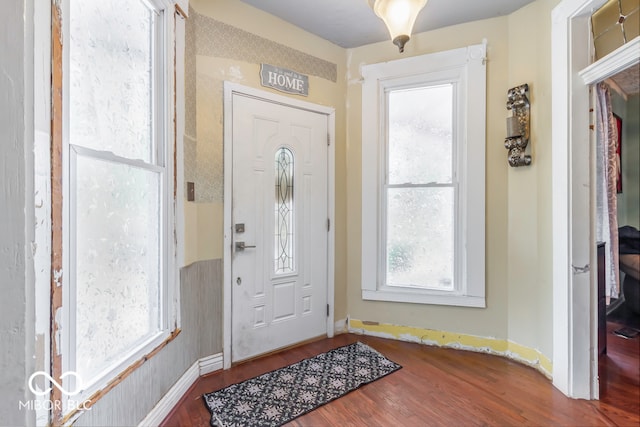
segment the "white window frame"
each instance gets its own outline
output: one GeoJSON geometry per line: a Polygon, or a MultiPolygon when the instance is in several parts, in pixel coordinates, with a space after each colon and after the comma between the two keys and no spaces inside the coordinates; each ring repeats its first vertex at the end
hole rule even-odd
{"type": "Polygon", "coordinates": [[[475,307],[486,307],[485,294],[485,151],[486,117],[486,41],[480,44],[442,52],[363,66],[362,117],[362,296],[363,300],[370,300],[475,307]],[[455,208],[455,223],[456,247],[454,259],[454,290],[444,290],[386,285],[386,210],[387,94],[389,90],[411,87],[433,86],[449,82],[454,84],[454,181],[457,185],[455,208]]]}
{"type": "MultiPolygon", "coordinates": [[[[75,412],[77,408],[72,405],[66,406],[66,401],[83,403],[98,392],[112,385],[126,370],[171,339],[179,329],[179,304],[177,256],[178,248],[176,223],[175,218],[177,200],[174,196],[175,159],[177,143],[174,139],[175,114],[174,95],[175,88],[174,69],[175,44],[174,19],[175,2],[170,0],[142,0],[156,16],[153,27],[153,64],[152,125],[153,151],[149,162],[124,158],[109,152],[71,145],[69,134],[69,91],[63,91],[63,222],[65,229],[63,239],[63,263],[66,274],[62,274],[63,297],[61,337],[62,373],[75,372],[75,285],[72,280],[75,269],[74,246],[75,220],[72,207],[75,190],[75,175],[74,158],[78,155],[161,173],[159,197],[161,202],[160,241],[161,249],[160,272],[160,323],[158,332],[135,347],[108,368],[92,379],[81,378],[83,387],[79,394],[70,397],[63,394],[63,415],[75,412]]],[[[63,87],[69,87],[69,48],[63,45],[63,87]]],[[[62,7],[63,34],[69,35],[69,14],[70,0],[64,0],[62,7]]],[[[77,384],[72,384],[73,374],[62,379],[65,390],[77,390],[77,384]]]]}

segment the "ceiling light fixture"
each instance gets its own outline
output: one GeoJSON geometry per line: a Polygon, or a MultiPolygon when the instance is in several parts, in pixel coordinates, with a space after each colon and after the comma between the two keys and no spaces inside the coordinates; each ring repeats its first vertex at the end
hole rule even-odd
{"type": "Polygon", "coordinates": [[[398,46],[400,53],[404,52],[404,46],[409,39],[414,24],[418,14],[426,4],[428,0],[368,0],[370,6],[376,14],[379,17],[384,21],[389,31],[393,43],[398,46]]]}

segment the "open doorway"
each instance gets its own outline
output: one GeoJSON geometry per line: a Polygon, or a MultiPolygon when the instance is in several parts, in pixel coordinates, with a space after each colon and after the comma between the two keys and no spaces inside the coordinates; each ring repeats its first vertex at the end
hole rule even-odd
{"type": "Polygon", "coordinates": [[[595,137],[595,174],[592,170],[592,185],[595,189],[595,235],[598,243],[597,280],[597,364],[598,386],[593,395],[604,405],[628,398],[630,402],[638,402],[638,375],[640,338],[640,131],[639,68],[638,63],[592,85],[596,122],[595,137]]]}
{"type": "Polygon", "coordinates": [[[594,113],[593,120],[591,173],[590,171],[592,234],[590,245],[597,254],[597,260],[592,261],[592,324],[594,374],[591,398],[607,399],[612,397],[610,388],[615,382],[638,374],[622,368],[627,365],[637,367],[638,355],[635,344],[640,338],[640,287],[639,275],[640,253],[639,175],[640,141],[639,125],[640,121],[637,40],[635,50],[621,49],[591,65],[581,72],[585,84],[590,85],[592,96],[591,108],[594,113]],[[614,72],[602,72],[624,51],[635,53],[635,59],[624,67],[620,67],[614,72]]]}
{"type": "MultiPolygon", "coordinates": [[[[624,339],[640,339],[640,161],[640,112],[639,67],[635,64],[600,82],[593,86],[597,120],[595,156],[596,160],[595,186],[596,190],[595,216],[596,220],[596,239],[604,256],[598,258],[599,266],[602,270],[598,278],[599,308],[598,343],[599,359],[606,357],[607,341],[612,340],[606,330],[624,339]],[[602,306],[603,301],[606,307],[603,314],[602,306]]],[[[607,374],[600,372],[600,376],[607,374]]]]}
{"type": "Polygon", "coordinates": [[[610,60],[593,63],[590,48],[590,17],[606,0],[563,0],[552,10],[552,107],[554,119],[552,125],[552,175],[554,184],[552,190],[553,256],[553,384],[571,398],[598,399],[597,314],[595,286],[597,275],[590,267],[596,264],[595,238],[592,230],[593,218],[591,214],[592,190],[586,183],[590,182],[591,164],[590,150],[584,142],[589,140],[591,130],[588,109],[584,107],[589,104],[589,85],[599,82],[630,66],[637,66],[640,41],[638,37],[624,45],[610,60]]]}

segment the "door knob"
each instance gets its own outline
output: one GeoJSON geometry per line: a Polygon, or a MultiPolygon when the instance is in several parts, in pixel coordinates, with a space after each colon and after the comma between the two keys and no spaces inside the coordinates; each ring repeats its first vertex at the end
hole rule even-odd
{"type": "Polygon", "coordinates": [[[235,246],[236,252],[241,251],[243,251],[248,248],[256,248],[256,246],[254,245],[245,245],[245,242],[243,241],[237,241],[235,244],[235,246]]]}

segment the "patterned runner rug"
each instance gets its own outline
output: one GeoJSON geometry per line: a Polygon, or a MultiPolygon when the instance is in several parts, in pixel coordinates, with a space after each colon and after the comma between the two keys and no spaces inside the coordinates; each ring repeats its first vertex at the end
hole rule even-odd
{"type": "Polygon", "coordinates": [[[211,425],[215,427],[279,426],[289,421],[364,385],[383,377],[401,368],[401,366],[391,361],[370,347],[359,342],[333,350],[231,386],[203,395],[204,401],[212,415],[211,425]]]}

